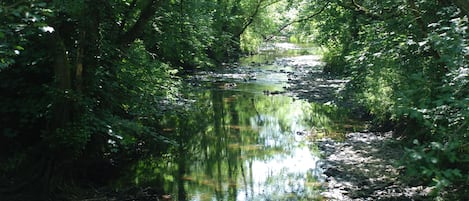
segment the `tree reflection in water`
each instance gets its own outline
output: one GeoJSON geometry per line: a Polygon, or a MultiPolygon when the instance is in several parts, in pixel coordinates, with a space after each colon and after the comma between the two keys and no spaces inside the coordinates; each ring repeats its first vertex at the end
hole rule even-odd
{"type": "Polygon", "coordinates": [[[162,121],[166,127],[173,128],[166,136],[177,142],[176,146],[167,153],[164,158],[148,158],[139,162],[133,169],[133,180],[136,184],[147,185],[163,183],[165,191],[172,193],[176,200],[309,200],[320,199],[319,181],[321,172],[317,165],[319,158],[314,143],[309,140],[313,128],[328,129],[330,122],[328,116],[330,111],[328,107],[300,101],[284,96],[270,96],[248,92],[242,92],[242,84],[237,91],[211,90],[201,91],[195,95],[197,99],[190,111],[168,115],[162,121]],[[298,135],[303,131],[308,135],[298,135]]]}
{"type": "MultiPolygon", "coordinates": [[[[336,128],[334,123],[340,117],[338,109],[329,105],[309,103],[283,95],[270,95],[264,91],[274,92],[283,91],[287,80],[287,73],[279,73],[272,75],[273,70],[265,71],[266,75],[258,75],[258,79],[248,82],[241,80],[231,87],[220,87],[234,80],[223,80],[217,83],[208,78],[205,86],[198,87],[185,93],[190,99],[196,100],[190,106],[179,111],[169,111],[159,123],[167,130],[166,137],[177,143],[162,157],[149,157],[137,163],[125,179],[130,180],[139,185],[163,185],[165,192],[171,193],[175,200],[321,200],[320,194],[321,172],[318,166],[319,154],[312,138],[335,132],[336,128]]],[[[273,65],[266,68],[278,68],[273,65]]]]}

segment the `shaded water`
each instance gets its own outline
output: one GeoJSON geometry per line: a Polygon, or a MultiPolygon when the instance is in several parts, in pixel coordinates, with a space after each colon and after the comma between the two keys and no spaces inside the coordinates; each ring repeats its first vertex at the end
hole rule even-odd
{"type": "MultiPolygon", "coordinates": [[[[314,139],[335,131],[334,123],[338,117],[336,108],[328,104],[311,103],[295,98],[293,93],[287,90],[290,86],[292,78],[298,70],[298,64],[306,63],[303,67],[311,71],[320,71],[321,66],[317,56],[305,56],[293,55],[290,51],[289,56],[283,55],[290,62],[274,62],[277,57],[271,53],[244,59],[240,64],[230,66],[219,72],[201,72],[188,82],[196,86],[184,93],[190,100],[190,106],[181,111],[169,111],[161,120],[170,150],[161,157],[149,157],[136,163],[124,179],[138,185],[163,185],[164,191],[172,195],[175,200],[320,200],[322,171],[319,167],[320,157],[314,139]]],[[[309,49],[299,49],[303,53],[309,49]]]]}

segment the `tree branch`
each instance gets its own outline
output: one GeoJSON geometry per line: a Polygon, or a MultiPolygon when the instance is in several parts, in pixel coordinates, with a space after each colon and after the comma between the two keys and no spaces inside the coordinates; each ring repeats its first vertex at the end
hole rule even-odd
{"type": "Polygon", "coordinates": [[[353,3],[354,7],[360,11],[367,13],[369,13],[369,10],[362,6],[355,2],[357,1],[353,0],[352,1],[352,5],[353,3]]]}
{"type": "Polygon", "coordinates": [[[123,31],[124,31],[125,27],[126,23],[127,25],[127,21],[130,17],[131,10],[135,8],[137,4],[137,0],[133,0],[131,3],[126,9],[123,13],[123,19],[120,25],[118,26],[120,26],[120,30],[123,31]]]}
{"type": "Polygon", "coordinates": [[[262,9],[266,8],[281,1],[282,0],[277,0],[273,1],[263,6],[262,5],[262,9]]]}
{"type": "Polygon", "coordinates": [[[379,21],[386,20],[380,15],[378,15],[373,13],[368,9],[367,9],[360,5],[355,2],[355,0],[351,0],[351,4],[353,5],[348,5],[345,3],[340,1],[336,4],[344,8],[351,10],[360,14],[368,17],[374,20],[381,20],[379,21]]]}
{"type": "Polygon", "coordinates": [[[13,8],[21,4],[26,2],[26,0],[22,0],[18,1],[10,5],[8,5],[4,6],[4,9],[7,10],[11,8],[13,8]]]}
{"type": "Polygon", "coordinates": [[[258,4],[257,4],[255,9],[253,13],[247,18],[247,20],[243,25],[243,26],[239,32],[234,35],[234,37],[238,37],[245,32],[245,31],[253,22],[255,17],[256,17],[260,10],[263,1],[265,0],[258,0],[258,4]]]}
{"type": "Polygon", "coordinates": [[[149,22],[156,12],[156,11],[158,7],[162,1],[160,0],[151,0],[145,7],[141,12],[141,13],[138,19],[131,28],[120,37],[119,42],[121,45],[126,46],[133,42],[136,39],[140,36],[144,29],[146,24],[149,22]]]}
{"type": "Polygon", "coordinates": [[[425,22],[424,22],[422,18],[421,13],[417,7],[416,3],[415,5],[415,0],[408,0],[408,3],[412,13],[414,15],[415,19],[420,31],[421,31],[421,37],[427,37],[428,33],[427,32],[427,26],[425,22]]]}
{"type": "Polygon", "coordinates": [[[269,38],[264,39],[264,41],[268,41],[272,39],[275,35],[275,34],[280,32],[282,31],[291,25],[297,23],[299,23],[310,20],[316,16],[322,13],[329,4],[329,2],[325,2],[327,3],[317,12],[310,15],[297,20],[292,21],[287,23],[282,26],[268,37],[269,38]]]}

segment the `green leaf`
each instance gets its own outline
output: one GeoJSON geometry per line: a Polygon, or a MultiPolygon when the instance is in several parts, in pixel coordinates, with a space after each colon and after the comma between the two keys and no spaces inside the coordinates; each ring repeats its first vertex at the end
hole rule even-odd
{"type": "Polygon", "coordinates": [[[25,49],[21,46],[15,46],[15,49],[18,50],[23,50],[25,49]]]}

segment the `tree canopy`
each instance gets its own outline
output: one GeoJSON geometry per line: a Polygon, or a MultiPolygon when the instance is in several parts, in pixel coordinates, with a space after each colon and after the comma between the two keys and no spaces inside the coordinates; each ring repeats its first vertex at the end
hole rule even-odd
{"type": "Polygon", "coordinates": [[[77,180],[94,180],[93,175],[98,169],[124,166],[126,161],[138,158],[142,153],[136,153],[136,146],[143,141],[165,140],[159,135],[158,121],[167,106],[178,100],[179,81],[177,76],[185,71],[203,68],[213,68],[222,62],[236,59],[241,53],[240,38],[252,23],[257,20],[262,12],[277,1],[264,0],[254,1],[245,0],[239,1],[202,0],[195,1],[175,0],[81,0],[77,1],[45,0],[8,0],[0,2],[0,61],[1,97],[0,101],[1,125],[0,145],[2,178],[9,178],[1,186],[1,192],[14,193],[29,190],[46,197],[57,191],[59,187],[77,180]]]}
{"type": "Polygon", "coordinates": [[[371,114],[376,125],[384,129],[394,129],[395,133],[411,142],[406,159],[407,173],[427,183],[432,183],[437,188],[433,193],[438,194],[439,190],[453,188],[467,194],[468,154],[467,150],[469,129],[468,124],[468,63],[469,59],[468,29],[469,25],[467,8],[469,4],[464,1],[449,1],[427,0],[423,1],[403,0],[369,1],[355,0],[339,0],[335,1],[310,1],[304,12],[308,13],[321,12],[312,20],[301,24],[299,28],[303,29],[305,34],[316,33],[315,40],[327,48],[323,59],[327,62],[326,70],[332,73],[345,75],[352,78],[347,87],[349,92],[346,96],[362,106],[371,114]]]}
{"type": "MultiPolygon", "coordinates": [[[[183,87],[179,75],[201,69],[213,69],[228,61],[236,61],[241,55],[255,53],[261,43],[281,36],[296,42],[314,42],[324,48],[325,71],[350,78],[344,97],[371,115],[377,128],[396,130],[397,134],[413,143],[408,150],[407,173],[436,186],[435,195],[458,185],[467,186],[468,167],[469,99],[468,59],[469,55],[468,32],[469,3],[464,0],[392,0],[378,1],[356,0],[152,0],[80,0],[74,1],[52,0],[2,0],[0,4],[0,121],[1,128],[0,143],[0,193],[15,193],[26,190],[33,191],[45,197],[59,191],[59,187],[83,180],[94,180],[93,174],[101,168],[116,167],[147,153],[140,153],[137,148],[143,140],[164,141],[158,122],[169,105],[180,99],[179,92],[183,87]]],[[[467,192],[467,187],[455,190],[467,192]]],[[[109,171],[107,176],[112,177],[113,171],[109,171]]]]}

